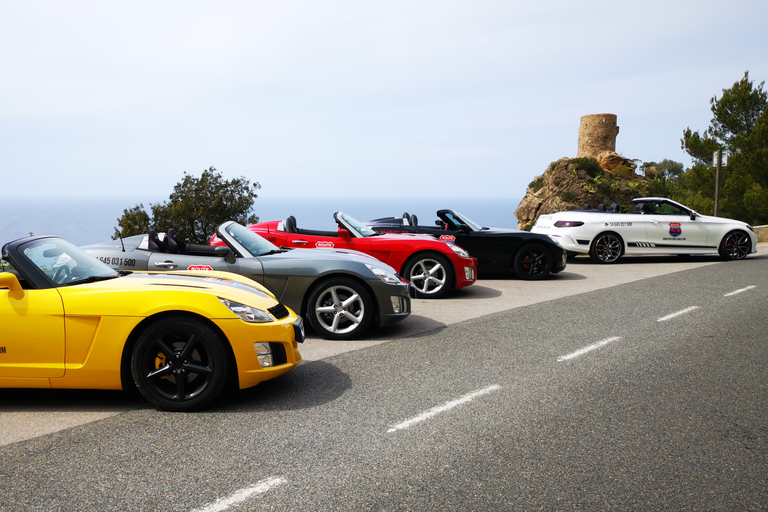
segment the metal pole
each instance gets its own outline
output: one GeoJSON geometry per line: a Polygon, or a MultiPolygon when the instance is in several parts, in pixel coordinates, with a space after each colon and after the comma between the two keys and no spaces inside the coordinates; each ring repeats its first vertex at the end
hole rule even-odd
{"type": "Polygon", "coordinates": [[[719,204],[719,187],[720,175],[722,163],[722,150],[718,148],[717,153],[716,169],[715,184],[714,209],[714,216],[718,216],[719,204]]]}

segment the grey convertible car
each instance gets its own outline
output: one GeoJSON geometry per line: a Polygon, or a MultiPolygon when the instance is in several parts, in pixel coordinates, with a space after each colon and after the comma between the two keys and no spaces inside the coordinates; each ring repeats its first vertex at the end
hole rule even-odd
{"type": "Polygon", "coordinates": [[[169,229],[167,233],[149,233],[82,247],[82,248],[113,268],[121,270],[158,271],[189,270],[222,270],[244,275],[264,285],[283,303],[302,315],[320,336],[327,339],[355,339],[360,337],[371,324],[384,326],[403,320],[411,314],[412,286],[389,266],[372,257],[355,251],[326,249],[281,249],[254,232],[235,222],[229,221],[217,227],[217,236],[226,245],[216,246],[187,244],[176,236],[175,230],[169,229]]]}

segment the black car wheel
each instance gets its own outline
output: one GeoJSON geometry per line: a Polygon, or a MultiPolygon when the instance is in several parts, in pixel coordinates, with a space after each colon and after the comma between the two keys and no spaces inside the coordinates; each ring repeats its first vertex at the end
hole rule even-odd
{"type": "Polygon", "coordinates": [[[412,283],[416,291],[416,296],[420,298],[441,298],[447,294],[451,289],[452,285],[452,270],[450,261],[442,255],[434,253],[423,253],[411,258],[404,264],[402,273],[406,279],[412,283]]]}
{"type": "Polygon", "coordinates": [[[553,259],[549,250],[541,244],[535,243],[524,245],[516,254],[514,260],[514,271],[519,278],[526,280],[536,280],[545,278],[550,274],[553,264],[553,259]]]}
{"type": "Polygon", "coordinates": [[[729,232],[722,240],[719,249],[720,257],[726,260],[738,260],[743,259],[751,252],[751,241],[747,233],[738,230],[729,232]]]}
{"type": "Polygon", "coordinates": [[[145,398],[159,408],[175,411],[191,411],[205,407],[220,394],[226,383],[228,371],[231,365],[229,354],[219,337],[211,328],[200,321],[183,317],[168,317],[149,326],[138,338],[132,353],[131,368],[135,384],[145,398]]]}
{"type": "Polygon", "coordinates": [[[593,241],[589,251],[589,254],[592,260],[599,263],[612,263],[618,260],[623,255],[623,241],[620,236],[615,233],[607,232],[598,235],[593,241]]]}
{"type": "Polygon", "coordinates": [[[353,339],[359,337],[367,328],[373,316],[373,307],[370,295],[360,283],[348,278],[333,278],[322,283],[314,289],[309,298],[307,308],[307,316],[310,323],[318,335],[326,339],[353,339]]]}

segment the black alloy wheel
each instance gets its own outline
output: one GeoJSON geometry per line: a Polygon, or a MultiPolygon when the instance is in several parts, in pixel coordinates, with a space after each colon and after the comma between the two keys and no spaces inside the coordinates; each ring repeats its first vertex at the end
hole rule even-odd
{"type": "Polygon", "coordinates": [[[520,279],[529,280],[536,280],[543,279],[550,275],[551,270],[553,266],[553,260],[551,252],[544,246],[538,243],[531,243],[524,246],[515,254],[514,263],[514,269],[515,273],[520,279]]]}
{"type": "Polygon", "coordinates": [[[131,369],[135,384],[142,395],[151,403],[160,408],[173,411],[191,411],[200,409],[211,403],[223,391],[231,364],[229,354],[218,335],[208,326],[199,320],[182,317],[169,317],[158,321],[147,328],[137,340],[132,352],[131,369]]]}

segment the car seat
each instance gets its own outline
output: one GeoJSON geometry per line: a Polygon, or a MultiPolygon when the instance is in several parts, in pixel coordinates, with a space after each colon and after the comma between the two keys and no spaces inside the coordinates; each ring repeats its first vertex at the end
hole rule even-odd
{"type": "Polygon", "coordinates": [[[618,206],[616,203],[612,203],[609,208],[609,212],[616,213],[618,212],[618,206]]]}
{"type": "Polygon", "coordinates": [[[606,210],[606,208],[605,204],[602,204],[602,203],[597,206],[597,210],[602,212],[606,210]]]}
{"type": "Polygon", "coordinates": [[[148,235],[148,246],[149,250],[159,252],[168,253],[168,246],[165,242],[160,240],[158,234],[155,229],[150,229],[148,235]]]}
{"type": "Polygon", "coordinates": [[[178,238],[175,228],[169,228],[166,233],[166,242],[168,246],[168,252],[174,254],[185,254],[186,244],[185,242],[178,238]]]}
{"type": "Polygon", "coordinates": [[[290,216],[285,220],[284,225],[284,231],[287,233],[297,233],[297,229],[296,220],[294,216],[290,216]]]}
{"type": "Polygon", "coordinates": [[[418,219],[416,215],[415,214],[410,216],[410,221],[412,226],[414,227],[418,226],[418,219]]]}
{"type": "Polygon", "coordinates": [[[403,223],[404,226],[408,226],[411,225],[411,216],[406,212],[405,211],[402,215],[403,223]]]}

